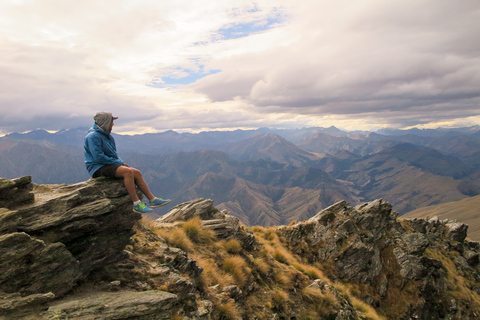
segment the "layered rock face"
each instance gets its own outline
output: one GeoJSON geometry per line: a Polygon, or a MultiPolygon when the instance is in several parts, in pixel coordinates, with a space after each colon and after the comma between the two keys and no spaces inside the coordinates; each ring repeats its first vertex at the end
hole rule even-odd
{"type": "Polygon", "coordinates": [[[188,202],[183,203],[171,209],[168,213],[157,220],[158,223],[170,223],[183,222],[194,217],[198,216],[202,221],[204,228],[213,230],[218,238],[236,238],[242,243],[242,247],[247,250],[251,250],[257,248],[257,243],[252,233],[244,229],[240,224],[240,220],[224,211],[220,211],[213,206],[214,202],[210,199],[199,198],[188,202]]]}
{"type": "MultiPolygon", "coordinates": [[[[0,180],[0,319],[170,319],[174,317],[185,320],[240,319],[241,316],[227,316],[220,311],[224,302],[240,311],[247,310],[252,296],[272,296],[278,305],[260,305],[256,319],[302,319],[302,307],[315,305],[319,301],[330,301],[329,319],[343,320],[378,319],[383,317],[368,317],[353,297],[390,319],[479,319],[480,310],[480,245],[467,239],[467,225],[451,221],[434,219],[399,220],[389,203],[379,200],[353,207],[343,201],[323,210],[311,219],[292,225],[259,230],[254,234],[240,224],[237,218],[215,208],[211,199],[197,199],[178,205],[158,221],[140,220],[141,215],[132,212],[132,204],[121,180],[95,179],[69,186],[32,186],[29,176],[13,180],[0,180]],[[216,261],[241,256],[249,273],[239,285],[204,284],[201,276],[209,269],[200,267],[201,250],[188,253],[162,238],[157,231],[159,226],[174,230],[192,217],[200,217],[204,228],[214,230],[216,242],[210,242],[216,261]],[[230,254],[218,255],[218,249],[233,238],[237,240],[241,248],[230,254]],[[278,283],[284,283],[289,298],[275,300],[278,283]],[[283,256],[267,249],[275,243],[287,251],[283,256]],[[304,293],[313,291],[322,296],[316,300],[304,293]],[[308,272],[308,265],[319,267],[319,272],[308,272]],[[37,198],[33,202],[32,188],[37,198]],[[287,279],[280,270],[291,277],[287,279]]],[[[238,312],[246,319],[253,314],[238,312]]]]}
{"type": "Polygon", "coordinates": [[[311,219],[288,227],[281,227],[280,230],[289,243],[292,251],[314,262],[319,261],[331,266],[329,277],[335,280],[339,279],[358,284],[363,290],[362,299],[381,311],[396,307],[397,319],[476,319],[478,310],[469,311],[469,301],[461,300],[459,292],[454,292],[452,288],[458,280],[453,280],[458,269],[465,278],[462,281],[464,286],[456,291],[469,290],[480,293],[479,278],[479,243],[466,240],[467,225],[446,220],[430,219],[398,220],[390,204],[381,200],[376,200],[356,207],[351,207],[343,201],[323,210],[311,219]]]}
{"type": "Polygon", "coordinates": [[[122,181],[97,179],[69,186],[53,186],[33,204],[33,193],[25,194],[25,190],[32,190],[30,176],[7,182],[3,180],[2,185],[15,187],[0,189],[0,199],[8,199],[0,204],[8,207],[0,209],[0,292],[6,293],[3,302],[11,302],[0,307],[5,311],[41,301],[60,297],[68,292],[93,271],[125,257],[123,250],[134,233],[132,227],[141,216],[132,212],[131,203],[122,181]]]}

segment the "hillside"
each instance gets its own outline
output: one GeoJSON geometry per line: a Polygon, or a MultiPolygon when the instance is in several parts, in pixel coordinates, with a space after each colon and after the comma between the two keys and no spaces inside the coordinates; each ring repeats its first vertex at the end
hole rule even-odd
{"type": "Polygon", "coordinates": [[[402,214],[414,209],[435,204],[459,200],[467,197],[468,192],[460,189],[461,181],[454,178],[463,176],[468,172],[468,168],[457,159],[441,155],[436,151],[422,148],[409,144],[400,144],[374,154],[353,160],[349,168],[332,173],[338,179],[346,180],[354,183],[357,189],[362,190],[361,195],[366,199],[382,198],[392,203],[397,211],[402,214]]]}
{"type": "Polygon", "coordinates": [[[246,228],[227,212],[220,212],[209,199],[196,199],[177,205],[160,219],[153,221],[132,212],[127,192],[117,180],[95,179],[73,185],[32,185],[28,176],[21,179],[0,181],[0,208],[1,225],[0,232],[0,319],[23,320],[82,319],[140,319],[225,320],[258,319],[326,319],[371,320],[432,319],[477,319],[480,311],[480,299],[477,275],[480,270],[480,245],[465,239],[467,225],[434,219],[398,220],[390,204],[379,200],[352,207],[341,201],[319,212],[310,219],[286,226],[246,228]],[[21,199],[25,200],[5,203],[2,199],[21,199]],[[33,188],[34,197],[24,197],[33,188]],[[22,197],[11,197],[19,192],[22,197]]]}
{"type": "Polygon", "coordinates": [[[260,135],[231,144],[222,148],[222,149],[233,158],[241,160],[263,160],[281,163],[286,163],[297,166],[303,166],[318,158],[312,153],[302,149],[278,135],[270,133],[260,135]]]}
{"type": "Polygon", "coordinates": [[[410,219],[414,218],[437,217],[440,219],[445,219],[456,220],[469,226],[468,233],[469,238],[475,241],[480,241],[480,196],[476,196],[474,197],[468,198],[458,201],[446,203],[438,205],[430,206],[414,210],[406,214],[401,218],[410,219]]]}
{"type": "MultiPolygon", "coordinates": [[[[246,224],[256,221],[270,225],[302,219],[333,201],[343,199],[353,204],[382,198],[393,204],[395,210],[402,214],[418,208],[459,200],[480,194],[480,139],[472,127],[455,130],[426,130],[392,131],[384,130],[382,134],[370,132],[348,132],[333,128],[276,129],[262,128],[255,130],[244,130],[190,133],[167,132],[127,136],[114,133],[121,158],[128,164],[141,170],[154,194],[184,202],[195,194],[213,199],[219,206],[228,208],[246,224]],[[289,198],[300,203],[281,204],[275,194],[279,192],[276,188],[281,188],[285,194],[295,194],[294,188],[299,188],[309,193],[309,197],[293,196],[289,198]],[[223,179],[235,179],[238,191],[219,189],[215,179],[203,179],[211,173],[218,175],[223,179]],[[255,201],[255,206],[249,205],[247,200],[238,198],[243,195],[255,201]],[[293,211],[283,212],[289,206],[293,211]]],[[[51,133],[41,130],[20,134],[11,134],[0,138],[0,176],[11,178],[31,174],[38,183],[58,184],[79,182],[88,179],[83,160],[83,138],[87,128],[78,128],[51,133]]],[[[165,214],[169,208],[160,209],[158,215],[165,214]]]]}
{"type": "Polygon", "coordinates": [[[180,191],[173,198],[173,202],[182,202],[194,198],[210,198],[215,200],[219,209],[225,209],[233,215],[237,217],[247,226],[259,225],[264,226],[271,226],[287,224],[293,221],[307,220],[320,210],[338,201],[346,199],[356,202],[358,201],[344,186],[338,183],[325,184],[322,189],[306,189],[295,186],[289,188],[253,183],[240,178],[229,178],[210,172],[197,179],[180,191]]]}

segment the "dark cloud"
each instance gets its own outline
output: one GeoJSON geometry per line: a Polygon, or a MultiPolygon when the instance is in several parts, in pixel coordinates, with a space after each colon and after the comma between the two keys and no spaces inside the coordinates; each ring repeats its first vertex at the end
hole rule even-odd
{"type": "MultiPolygon", "coordinates": [[[[420,111],[434,113],[436,117],[419,119],[419,124],[429,120],[443,120],[474,115],[478,112],[480,92],[480,43],[476,39],[480,33],[479,7],[476,1],[466,1],[459,5],[452,2],[413,1],[397,2],[369,1],[344,10],[340,4],[330,12],[338,20],[306,19],[306,23],[297,22],[295,30],[307,32],[287,47],[282,46],[250,56],[248,62],[242,57],[231,57],[222,63],[231,68],[223,68],[223,72],[198,81],[193,87],[215,101],[226,101],[240,98],[266,112],[274,111],[299,114],[366,115],[375,112],[389,118],[392,123],[406,123],[403,118],[420,111]],[[238,72],[242,65],[250,72],[238,72]],[[406,115],[397,121],[398,113],[406,115]]],[[[311,16],[318,12],[311,9],[311,16]]]]}

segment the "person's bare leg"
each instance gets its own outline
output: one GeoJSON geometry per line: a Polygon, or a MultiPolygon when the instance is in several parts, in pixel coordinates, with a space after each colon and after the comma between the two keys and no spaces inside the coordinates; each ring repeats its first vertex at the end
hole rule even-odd
{"type": "Polygon", "coordinates": [[[117,168],[116,173],[116,177],[123,177],[124,181],[124,184],[130,197],[133,203],[134,202],[139,201],[139,199],[136,192],[135,181],[135,174],[132,168],[127,167],[123,166],[121,166],[117,168]]]}
{"type": "Polygon", "coordinates": [[[146,196],[148,200],[153,200],[155,197],[151,192],[141,173],[138,169],[132,168],[131,168],[134,174],[135,182],[135,183],[142,193],[146,196]]]}

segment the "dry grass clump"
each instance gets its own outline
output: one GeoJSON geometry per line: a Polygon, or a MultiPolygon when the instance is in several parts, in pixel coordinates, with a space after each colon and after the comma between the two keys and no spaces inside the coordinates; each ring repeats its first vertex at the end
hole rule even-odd
{"type": "Polygon", "coordinates": [[[322,271],[310,265],[306,265],[301,263],[295,263],[294,266],[295,268],[304,274],[310,279],[312,280],[319,279],[326,279],[322,271]]]}
{"type": "Polygon", "coordinates": [[[226,242],[224,242],[224,247],[227,252],[231,254],[237,254],[241,252],[242,251],[242,247],[238,240],[234,239],[231,239],[226,242]]]}
{"type": "Polygon", "coordinates": [[[363,313],[363,317],[368,320],[368,319],[377,320],[387,320],[385,317],[378,315],[377,311],[372,307],[358,298],[356,298],[354,293],[352,293],[352,290],[360,290],[359,288],[355,288],[355,286],[351,285],[343,284],[339,282],[335,284],[335,288],[344,296],[348,297],[356,311],[363,313]],[[352,287],[353,289],[349,288],[352,287]]]}
{"type": "Polygon", "coordinates": [[[223,261],[222,268],[223,270],[232,275],[236,282],[238,286],[243,286],[246,282],[247,279],[251,272],[251,269],[247,265],[245,261],[242,257],[238,256],[234,256],[232,257],[228,257],[223,261]]]}
{"type": "Polygon", "coordinates": [[[233,300],[229,300],[228,302],[224,303],[223,303],[216,301],[214,304],[214,308],[217,314],[217,318],[223,320],[233,320],[240,319],[241,314],[235,305],[233,300]]]}
{"type": "Polygon", "coordinates": [[[213,260],[204,258],[196,255],[192,255],[192,258],[196,261],[199,266],[203,268],[203,271],[201,275],[203,282],[208,286],[212,286],[218,284],[222,286],[233,285],[235,281],[232,275],[227,273],[223,270],[219,268],[213,260]]]}
{"type": "Polygon", "coordinates": [[[273,258],[279,262],[285,264],[289,264],[289,261],[286,255],[284,250],[279,249],[275,249],[273,254],[273,258]]]}
{"type": "Polygon", "coordinates": [[[215,239],[215,234],[213,230],[208,229],[204,229],[203,226],[202,221],[200,217],[196,216],[186,221],[181,227],[190,240],[199,243],[208,243],[215,239]]]}
{"type": "Polygon", "coordinates": [[[315,304],[319,304],[322,303],[325,298],[325,296],[323,292],[318,288],[313,287],[309,286],[310,287],[305,287],[302,291],[302,298],[309,303],[315,304]]]}
{"type": "Polygon", "coordinates": [[[282,290],[277,289],[273,291],[272,299],[273,307],[278,310],[286,310],[287,304],[287,303],[289,300],[289,294],[282,290]]]}
{"type": "Polygon", "coordinates": [[[156,233],[163,237],[169,245],[179,248],[187,252],[193,252],[194,248],[194,245],[183,229],[177,228],[172,229],[162,228],[157,228],[156,233]]]}
{"type": "Polygon", "coordinates": [[[268,275],[271,271],[272,269],[268,264],[263,258],[254,258],[253,261],[255,268],[260,274],[264,275],[268,275]]]}

